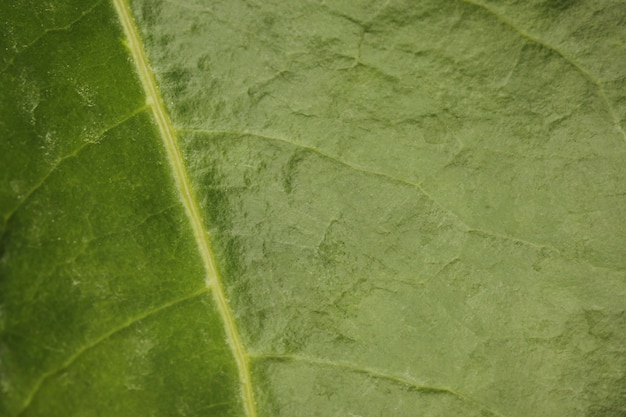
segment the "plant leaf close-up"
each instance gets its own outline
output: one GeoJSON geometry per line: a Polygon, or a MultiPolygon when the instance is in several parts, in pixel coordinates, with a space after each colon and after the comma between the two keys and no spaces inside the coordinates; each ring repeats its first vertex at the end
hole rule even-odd
{"type": "Polygon", "coordinates": [[[0,417],[44,416],[423,417],[626,417],[626,3],[622,0],[293,0],[10,0],[0,3],[0,417]]]}

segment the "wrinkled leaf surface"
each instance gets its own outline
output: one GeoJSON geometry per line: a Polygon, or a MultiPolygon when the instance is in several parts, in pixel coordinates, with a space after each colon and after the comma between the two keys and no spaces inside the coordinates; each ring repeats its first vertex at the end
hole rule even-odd
{"type": "Polygon", "coordinates": [[[297,1],[105,0],[3,1],[0,11],[0,416],[500,416],[626,416],[626,6],[623,1],[594,0],[297,1]]]}

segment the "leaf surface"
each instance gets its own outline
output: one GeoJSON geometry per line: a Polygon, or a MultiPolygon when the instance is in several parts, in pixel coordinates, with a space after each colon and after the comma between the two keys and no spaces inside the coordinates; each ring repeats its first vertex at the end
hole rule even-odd
{"type": "Polygon", "coordinates": [[[338,2],[288,1],[117,0],[32,2],[23,0],[0,5],[0,215],[0,416],[500,416],[623,416],[626,412],[626,226],[626,8],[622,1],[342,1],[338,2]]]}

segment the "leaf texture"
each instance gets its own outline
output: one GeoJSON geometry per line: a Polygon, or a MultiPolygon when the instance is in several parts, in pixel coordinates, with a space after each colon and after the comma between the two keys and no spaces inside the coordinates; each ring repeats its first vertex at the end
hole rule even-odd
{"type": "Polygon", "coordinates": [[[626,226],[626,6],[620,1],[347,1],[59,0],[40,2],[22,0],[0,4],[0,321],[0,416],[499,416],[624,416],[626,412],[626,226]]]}

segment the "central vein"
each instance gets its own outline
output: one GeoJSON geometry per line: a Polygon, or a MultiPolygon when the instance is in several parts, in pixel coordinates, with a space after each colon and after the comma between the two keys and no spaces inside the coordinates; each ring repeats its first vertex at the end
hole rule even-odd
{"type": "Polygon", "coordinates": [[[184,164],[182,155],[178,147],[176,133],[171,123],[156,85],[155,77],[150,68],[136,27],[126,0],[113,0],[127,39],[128,47],[131,53],[150,106],[162,137],[175,180],[179,190],[181,199],[192,227],[195,238],[207,275],[206,284],[212,291],[220,314],[223,320],[228,341],[237,365],[247,417],[257,417],[247,354],[241,340],[240,336],[217,271],[199,207],[194,197],[184,164]]]}

